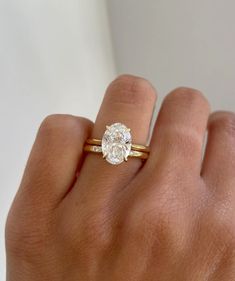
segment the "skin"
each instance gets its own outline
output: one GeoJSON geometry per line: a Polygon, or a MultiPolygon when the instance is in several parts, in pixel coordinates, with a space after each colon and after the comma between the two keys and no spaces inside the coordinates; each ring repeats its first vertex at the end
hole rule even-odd
{"type": "Polygon", "coordinates": [[[235,114],[230,112],[218,112],[210,113],[210,107],[207,100],[199,91],[188,88],[178,88],[171,92],[163,101],[153,132],[150,143],[151,153],[145,164],[139,159],[129,158],[127,163],[116,166],[110,165],[101,156],[90,153],[85,156],[83,150],[84,141],[89,137],[101,138],[106,126],[115,122],[120,122],[131,128],[134,143],[145,144],[149,135],[149,128],[156,99],[156,92],[149,82],[141,78],[123,74],[109,85],[95,123],[80,117],[65,115],[53,115],[46,118],[41,124],[27,164],[21,184],[9,213],[6,225],[7,281],[51,280],[81,281],[154,281],[189,281],[231,281],[235,279],[235,114]],[[208,136],[204,155],[203,151],[206,131],[208,136]]]}

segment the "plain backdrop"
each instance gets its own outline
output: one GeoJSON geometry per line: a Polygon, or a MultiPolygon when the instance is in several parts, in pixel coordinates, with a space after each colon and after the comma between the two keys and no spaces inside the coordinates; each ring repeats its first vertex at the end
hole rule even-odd
{"type": "Polygon", "coordinates": [[[0,281],[5,280],[4,230],[5,220],[10,204],[17,189],[22,175],[26,160],[39,125],[42,120],[46,115],[56,113],[66,113],[80,115],[94,119],[107,84],[115,75],[115,69],[113,59],[106,5],[104,0],[70,0],[66,1],[58,0],[0,0],[0,130],[0,174],[1,178],[0,193],[0,281]]]}
{"type": "Polygon", "coordinates": [[[180,0],[176,1],[160,0],[144,1],[130,0],[78,0],[0,0],[0,146],[0,174],[1,178],[0,193],[0,281],[5,279],[4,228],[7,212],[19,184],[28,154],[40,122],[46,115],[54,113],[66,113],[85,116],[94,120],[107,84],[119,73],[130,73],[140,75],[150,80],[159,91],[159,101],[172,89],[179,86],[190,86],[203,91],[211,103],[213,109],[235,110],[235,16],[234,18],[235,2],[231,0],[220,1],[216,0],[180,0]]]}
{"type": "Polygon", "coordinates": [[[107,0],[116,65],[119,72],[128,72],[137,74],[148,78],[158,90],[160,98],[159,102],[171,90],[179,86],[187,86],[196,88],[202,91],[210,101],[213,110],[224,109],[235,111],[235,105],[235,1],[231,0],[179,0],[175,1],[163,0],[107,0]]]}

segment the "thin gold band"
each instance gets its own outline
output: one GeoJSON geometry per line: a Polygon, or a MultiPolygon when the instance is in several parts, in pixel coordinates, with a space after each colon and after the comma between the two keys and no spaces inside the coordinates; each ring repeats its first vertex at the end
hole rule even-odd
{"type": "MultiPolygon", "coordinates": [[[[131,150],[136,151],[142,152],[149,153],[150,151],[149,147],[142,145],[136,144],[132,144],[131,146],[131,150]]],[[[101,140],[93,138],[92,139],[88,139],[87,138],[86,143],[92,145],[101,146],[101,140]]]]}
{"type": "MultiPolygon", "coordinates": [[[[102,149],[101,146],[97,145],[85,144],[84,149],[85,152],[102,153],[102,149]]],[[[130,155],[129,153],[129,157],[134,157],[139,158],[144,160],[148,158],[148,152],[137,151],[135,150],[131,150],[130,155]]]]}

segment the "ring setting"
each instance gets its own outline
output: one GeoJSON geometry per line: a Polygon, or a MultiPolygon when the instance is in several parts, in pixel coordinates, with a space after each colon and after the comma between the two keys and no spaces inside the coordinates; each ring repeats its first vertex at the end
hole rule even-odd
{"type": "Polygon", "coordinates": [[[148,158],[149,151],[148,147],[142,145],[132,144],[132,137],[130,128],[126,127],[123,123],[114,123],[114,124],[107,126],[102,138],[102,140],[94,139],[88,139],[83,149],[87,152],[102,153],[105,160],[109,163],[113,165],[118,165],[125,161],[127,161],[129,157],[135,157],[143,159],[143,160],[148,158]]]}

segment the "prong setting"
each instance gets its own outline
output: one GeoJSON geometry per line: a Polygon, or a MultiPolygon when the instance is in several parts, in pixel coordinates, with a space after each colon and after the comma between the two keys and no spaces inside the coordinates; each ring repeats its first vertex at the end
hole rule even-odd
{"type": "Polygon", "coordinates": [[[114,124],[107,126],[106,125],[106,130],[103,136],[101,145],[102,147],[103,158],[104,158],[110,163],[114,165],[117,165],[123,162],[123,161],[127,161],[131,150],[132,139],[130,131],[129,127],[128,129],[124,124],[118,123],[114,123],[114,124]]]}

